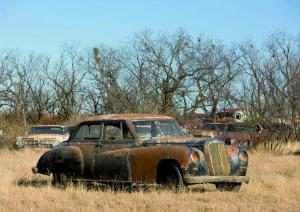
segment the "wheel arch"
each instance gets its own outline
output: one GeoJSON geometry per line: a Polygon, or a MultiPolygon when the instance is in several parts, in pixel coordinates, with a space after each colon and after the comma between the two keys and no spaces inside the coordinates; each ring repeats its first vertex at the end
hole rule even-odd
{"type": "Polygon", "coordinates": [[[157,167],[156,174],[156,182],[159,183],[162,179],[162,178],[164,175],[166,171],[166,167],[167,168],[173,165],[177,167],[179,170],[181,175],[183,176],[183,172],[181,167],[178,161],[174,159],[162,159],[159,163],[157,167]]]}

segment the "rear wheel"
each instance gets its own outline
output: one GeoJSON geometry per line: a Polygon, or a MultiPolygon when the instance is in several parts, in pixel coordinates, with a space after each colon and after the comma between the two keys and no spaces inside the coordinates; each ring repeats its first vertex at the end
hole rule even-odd
{"type": "Polygon", "coordinates": [[[217,190],[222,191],[232,191],[237,192],[239,191],[241,187],[241,183],[217,183],[216,184],[215,183],[217,190]]]}

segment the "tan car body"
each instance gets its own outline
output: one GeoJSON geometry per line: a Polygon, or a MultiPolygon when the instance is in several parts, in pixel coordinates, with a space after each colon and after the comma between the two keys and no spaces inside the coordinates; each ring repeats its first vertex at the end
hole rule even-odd
{"type": "Polygon", "coordinates": [[[22,147],[47,147],[51,148],[55,146],[64,141],[68,140],[69,136],[67,132],[67,128],[65,126],[59,125],[35,125],[37,126],[32,126],[31,129],[34,128],[57,128],[61,129],[66,132],[62,134],[54,133],[49,134],[49,133],[42,133],[35,134],[37,133],[31,133],[27,136],[22,137],[18,137],[17,140],[18,143],[21,143],[22,147]]]}

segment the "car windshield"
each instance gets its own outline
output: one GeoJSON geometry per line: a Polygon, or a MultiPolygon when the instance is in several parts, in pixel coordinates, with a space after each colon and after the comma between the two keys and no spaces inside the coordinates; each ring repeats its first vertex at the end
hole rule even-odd
{"type": "Polygon", "coordinates": [[[184,134],[179,126],[175,120],[139,120],[137,121],[132,121],[134,128],[136,133],[140,139],[145,140],[149,139],[153,137],[182,137],[185,135],[184,134]]]}
{"type": "Polygon", "coordinates": [[[34,126],[36,127],[31,127],[29,131],[29,135],[36,134],[58,134],[62,135],[65,134],[64,128],[63,127],[49,126],[34,126]]]}
{"type": "Polygon", "coordinates": [[[204,124],[201,128],[200,126],[200,130],[217,130],[224,131],[226,126],[225,124],[204,124]]]}

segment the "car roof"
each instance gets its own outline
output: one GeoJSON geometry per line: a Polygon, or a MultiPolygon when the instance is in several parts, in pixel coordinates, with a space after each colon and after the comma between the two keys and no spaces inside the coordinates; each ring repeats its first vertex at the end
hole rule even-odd
{"type": "Polygon", "coordinates": [[[65,126],[61,125],[34,125],[30,127],[60,127],[65,128],[65,126]]]}
{"type": "Polygon", "coordinates": [[[91,121],[106,120],[136,120],[153,119],[169,119],[169,120],[173,119],[172,117],[164,115],[154,114],[110,114],[106,115],[98,115],[88,118],[87,121],[91,121]]]}
{"type": "Polygon", "coordinates": [[[247,126],[249,125],[243,122],[220,122],[222,123],[219,122],[217,123],[204,123],[204,125],[227,125],[227,126],[231,125],[238,126],[247,126]]]}

